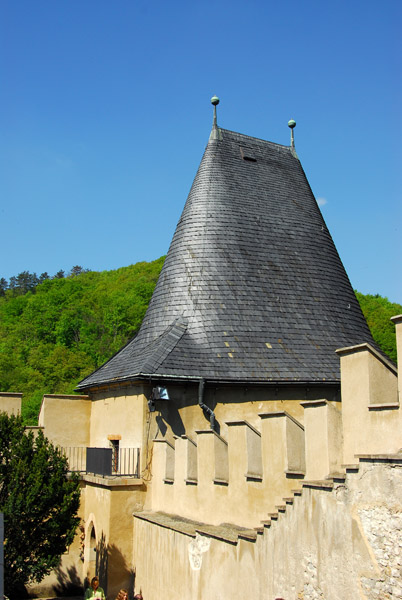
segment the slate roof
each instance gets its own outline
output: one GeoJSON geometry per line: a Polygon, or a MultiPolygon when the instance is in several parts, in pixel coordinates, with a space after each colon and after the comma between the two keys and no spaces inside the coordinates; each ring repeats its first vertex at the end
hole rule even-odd
{"type": "Polygon", "coordinates": [[[77,386],[80,391],[101,384],[145,377],[191,379],[202,378],[232,382],[340,382],[338,348],[373,341],[343,266],[294,149],[220,128],[219,139],[210,139],[188,197],[147,312],[138,335],[106,363],[77,386]]]}

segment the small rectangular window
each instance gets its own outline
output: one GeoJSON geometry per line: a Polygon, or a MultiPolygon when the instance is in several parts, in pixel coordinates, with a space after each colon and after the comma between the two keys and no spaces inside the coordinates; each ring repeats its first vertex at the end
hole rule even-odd
{"type": "Polygon", "coordinates": [[[240,147],[241,157],[242,155],[243,160],[249,161],[252,162],[256,162],[257,160],[252,150],[252,149],[245,147],[240,147]]]}

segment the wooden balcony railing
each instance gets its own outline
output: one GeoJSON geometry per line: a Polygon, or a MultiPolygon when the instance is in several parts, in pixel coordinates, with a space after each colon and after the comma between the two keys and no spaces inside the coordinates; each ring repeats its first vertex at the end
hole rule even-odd
{"type": "Polygon", "coordinates": [[[140,477],[140,448],[120,448],[116,450],[112,448],[65,447],[61,448],[63,453],[67,458],[70,471],[103,476],[121,476],[140,477]]]}

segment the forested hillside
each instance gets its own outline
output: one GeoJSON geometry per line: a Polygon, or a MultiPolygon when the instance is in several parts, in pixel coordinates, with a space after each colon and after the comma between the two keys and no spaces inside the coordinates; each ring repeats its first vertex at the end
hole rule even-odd
{"type": "Polygon", "coordinates": [[[73,270],[66,278],[61,271],[54,278],[30,285],[29,291],[25,292],[24,284],[18,285],[18,280],[36,280],[30,276],[12,278],[12,287],[6,285],[5,280],[0,298],[0,391],[23,392],[23,416],[26,423],[36,424],[43,393],[72,393],[76,384],[104,362],[127,342],[138,331],[164,261],[162,257],[150,263],[143,262],[113,271],[89,272],[73,270]]]}
{"type": "MultiPolygon", "coordinates": [[[[8,281],[0,279],[0,391],[23,392],[23,415],[26,423],[35,425],[43,393],[72,393],[76,384],[105,361],[125,344],[138,331],[164,261],[162,257],[150,263],[143,262],[113,271],[93,272],[75,266],[67,277],[61,270],[52,279],[45,273],[39,277],[26,271],[8,281]]],[[[377,344],[396,362],[396,354],[394,326],[389,320],[391,316],[402,313],[402,306],[379,296],[356,293],[377,344]]]]}

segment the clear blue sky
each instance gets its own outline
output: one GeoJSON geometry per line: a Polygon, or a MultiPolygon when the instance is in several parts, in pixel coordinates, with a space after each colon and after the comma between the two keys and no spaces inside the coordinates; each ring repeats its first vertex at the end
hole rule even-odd
{"type": "Polygon", "coordinates": [[[283,144],[289,144],[288,119],[296,119],[296,149],[352,283],[362,293],[378,293],[402,304],[401,239],[401,115],[402,97],[401,56],[402,2],[398,0],[362,0],[327,2],[321,0],[245,1],[59,0],[2,0],[0,4],[0,216],[0,277],[8,278],[23,271],[55,273],[78,265],[95,270],[109,270],[166,254],[209,135],[212,122],[211,95],[219,95],[218,122],[222,127],[283,144]]]}

